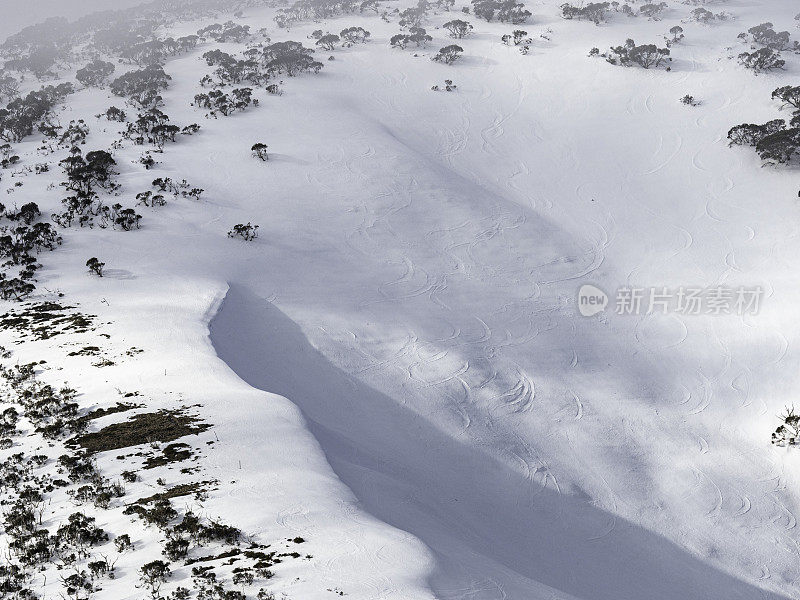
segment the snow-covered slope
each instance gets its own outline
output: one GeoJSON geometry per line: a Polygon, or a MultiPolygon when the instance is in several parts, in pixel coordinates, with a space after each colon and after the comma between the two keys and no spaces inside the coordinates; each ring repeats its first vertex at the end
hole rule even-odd
{"type": "MultiPolygon", "coordinates": [[[[499,40],[514,27],[468,17],[476,32],[460,41],[465,56],[450,67],[429,60],[449,39],[439,26],[456,13],[433,15],[426,24],[435,41],[426,49],[401,51],[388,46],[398,22],[353,15],[277,30],[271,9],[247,10],[241,22],[268,29],[274,42],[359,24],[373,33],[369,44],[334,51],[320,74],[285,79],[281,97],[258,92],[260,107],[214,120],[189,105],[209,67],[198,57],[208,49],[241,50],[241,46],[207,43],[164,66],[174,80],[162,96],[173,122],[202,124],[200,134],[166,147],[153,171],[134,164],[142,149],[130,145],[114,152],[127,203],[155,177],[183,178],[206,190],[200,203],[179,198],[160,208],[143,208],[140,231],[67,230],[63,247],[45,258],[39,284],[107,321],[113,347],[143,347],[143,355],[99,372],[65,363],[61,378],[82,380],[88,391],[135,386],[150,395],[179,394],[217,429],[220,441],[205,452],[203,466],[221,482],[205,506],[213,514],[235,515],[242,528],[271,537],[307,537],[314,560],[292,567],[285,590],[294,598],[326,598],[337,587],[352,598],[531,599],[787,599],[799,595],[797,451],[768,444],[778,413],[795,399],[800,342],[796,327],[798,220],[796,168],[762,168],[753,152],[727,146],[726,131],[740,122],[764,122],[781,114],[769,95],[777,86],[799,83],[800,59],[787,52],[787,70],[755,76],[730,59],[744,49],[736,34],[766,20],[793,32],[796,2],[742,0],[721,6],[737,19],[710,26],[683,23],[686,39],[672,48],[671,71],[616,67],[588,55],[589,48],[660,40],[692,7],[674,2],[661,22],[617,15],[606,25],[560,19],[556,1],[529,3],[532,50],[525,56],[499,40]],[[611,309],[588,319],[579,315],[575,296],[586,282],[612,293],[617,287],[762,286],[767,292],[759,315],[615,315],[611,309]],[[225,236],[234,223],[258,223],[260,238],[248,244],[225,236]],[[105,278],[86,274],[84,262],[93,255],[107,263],[105,278]],[[269,144],[270,161],[255,160],[249,149],[256,141],[269,144]],[[431,92],[447,78],[458,86],[455,92],[431,92]],[[677,102],[688,93],[703,103],[696,108],[677,102]]],[[[104,91],[80,90],[59,119],[88,118],[91,148],[108,148],[117,136],[114,125],[89,117],[120,101],[104,91]]],[[[63,192],[34,177],[10,197],[56,212],[63,192]]],[[[27,343],[17,350],[31,361],[45,350],[27,343]]],[[[175,25],[180,34],[197,30],[204,22],[175,25]]],[[[17,146],[35,163],[33,140],[17,146]]]]}

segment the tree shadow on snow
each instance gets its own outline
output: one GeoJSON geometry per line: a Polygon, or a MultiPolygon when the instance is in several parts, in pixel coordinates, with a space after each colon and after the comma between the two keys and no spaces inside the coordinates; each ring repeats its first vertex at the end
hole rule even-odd
{"type": "Polygon", "coordinates": [[[127,270],[121,269],[103,269],[103,276],[110,279],[125,280],[135,279],[136,277],[133,273],[127,270]]]}

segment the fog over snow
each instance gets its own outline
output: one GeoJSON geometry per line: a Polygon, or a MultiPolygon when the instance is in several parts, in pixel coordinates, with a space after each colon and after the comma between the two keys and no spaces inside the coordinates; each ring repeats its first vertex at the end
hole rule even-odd
{"type": "Polygon", "coordinates": [[[0,7],[3,16],[0,20],[0,38],[4,39],[23,28],[54,16],[61,16],[73,19],[87,14],[93,11],[133,7],[145,3],[140,0],[115,0],[111,2],[107,0],[34,0],[21,5],[10,0],[1,0],[0,7]]]}

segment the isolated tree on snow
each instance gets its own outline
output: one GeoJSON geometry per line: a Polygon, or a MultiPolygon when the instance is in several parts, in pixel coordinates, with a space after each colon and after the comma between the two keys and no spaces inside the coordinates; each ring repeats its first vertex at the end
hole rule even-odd
{"type": "Polygon", "coordinates": [[[463,52],[463,48],[457,45],[448,45],[448,46],[441,48],[436,56],[431,59],[437,62],[442,62],[451,66],[456,60],[458,60],[463,52]]]}
{"type": "Polygon", "coordinates": [[[268,161],[268,155],[267,150],[268,146],[260,142],[255,144],[251,148],[254,157],[256,157],[263,161],[268,161]]]}
{"type": "Polygon", "coordinates": [[[473,28],[473,26],[464,20],[456,19],[448,22],[443,25],[450,33],[451,37],[458,39],[465,37],[473,28]]]}
{"type": "Polygon", "coordinates": [[[103,268],[106,264],[104,262],[100,262],[96,257],[93,257],[86,261],[86,265],[89,269],[91,271],[100,277],[103,277],[103,268]]]}

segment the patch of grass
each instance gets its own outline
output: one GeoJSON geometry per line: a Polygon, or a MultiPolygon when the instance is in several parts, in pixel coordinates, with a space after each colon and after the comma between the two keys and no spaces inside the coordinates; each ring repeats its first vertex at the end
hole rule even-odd
{"type": "Polygon", "coordinates": [[[143,407],[143,405],[139,404],[116,402],[118,403],[114,406],[107,408],[96,409],[90,412],[81,418],[86,421],[97,419],[106,416],[131,410],[143,407]]]}
{"type": "Polygon", "coordinates": [[[162,410],[157,412],[137,414],[127,421],[110,425],[97,432],[81,435],[70,440],[70,444],[80,446],[90,452],[100,452],[130,447],[153,442],[171,442],[187,435],[198,434],[209,429],[211,425],[203,423],[196,417],[187,414],[182,410],[162,410]]]}
{"type": "Polygon", "coordinates": [[[217,555],[213,555],[188,559],[185,563],[187,566],[193,564],[201,562],[207,562],[219,560],[223,559],[228,558],[236,557],[242,554],[241,550],[237,548],[232,548],[217,555]]]}
{"type": "Polygon", "coordinates": [[[188,496],[200,492],[208,491],[209,487],[215,483],[214,481],[204,481],[177,485],[164,492],[137,500],[134,504],[145,505],[160,500],[188,496]]]}
{"type": "Polygon", "coordinates": [[[165,447],[162,451],[162,455],[157,457],[149,457],[144,464],[144,469],[150,469],[176,462],[180,462],[192,458],[194,454],[190,445],[183,443],[174,443],[165,447]]]}
{"type": "Polygon", "coordinates": [[[64,306],[51,302],[44,302],[40,303],[26,303],[21,309],[10,311],[0,316],[0,328],[16,330],[23,337],[32,337],[36,339],[43,340],[65,333],[84,333],[89,331],[93,328],[95,316],[73,312],[74,306],[64,306]]]}
{"type": "Polygon", "coordinates": [[[101,368],[99,367],[113,366],[117,363],[109,359],[105,358],[104,358],[100,360],[91,364],[93,365],[91,366],[101,368]]]}
{"type": "Polygon", "coordinates": [[[117,402],[115,406],[104,408],[96,409],[76,419],[76,431],[84,431],[90,421],[106,416],[123,412],[134,409],[141,408],[143,405],[128,403],[117,402]]]}
{"type": "Polygon", "coordinates": [[[96,346],[87,346],[78,351],[75,351],[68,353],[68,356],[97,356],[100,352],[100,348],[96,346]]]}

